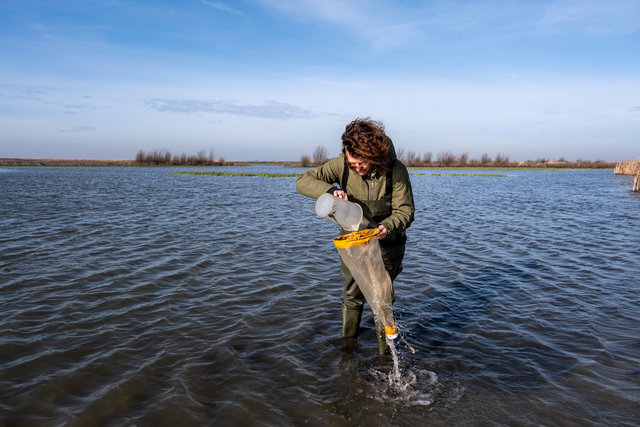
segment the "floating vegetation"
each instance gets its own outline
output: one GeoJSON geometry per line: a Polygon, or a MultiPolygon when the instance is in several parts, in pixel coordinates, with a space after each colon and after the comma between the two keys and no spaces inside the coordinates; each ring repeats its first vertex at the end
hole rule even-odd
{"type": "Polygon", "coordinates": [[[505,177],[508,175],[502,174],[489,174],[471,173],[450,173],[449,176],[472,176],[491,177],[505,177]]]}
{"type": "Polygon", "coordinates": [[[441,176],[441,173],[432,173],[431,176],[441,176]]]}
{"type": "Polygon", "coordinates": [[[172,172],[172,174],[187,175],[199,175],[222,176],[240,176],[247,177],[245,176],[255,177],[269,177],[273,178],[284,177],[297,177],[300,175],[295,173],[282,174],[268,173],[248,173],[226,172],[213,172],[191,171],[180,171],[176,172],[172,172]]]}

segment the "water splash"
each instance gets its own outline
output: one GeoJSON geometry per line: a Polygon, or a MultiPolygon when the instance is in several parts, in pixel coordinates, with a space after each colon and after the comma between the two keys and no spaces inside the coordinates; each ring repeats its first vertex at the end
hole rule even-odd
{"type": "Polygon", "coordinates": [[[393,401],[402,406],[419,406],[423,407],[433,405],[438,395],[442,393],[442,386],[436,373],[426,369],[415,368],[411,369],[407,368],[401,370],[401,361],[400,354],[394,340],[387,339],[393,363],[390,371],[374,370],[374,375],[384,386],[378,389],[379,394],[378,399],[387,403],[393,401]]]}
{"type": "Polygon", "coordinates": [[[440,383],[439,378],[436,373],[425,369],[405,369],[400,378],[396,380],[394,372],[386,373],[379,371],[374,372],[376,377],[386,386],[377,386],[377,393],[376,399],[387,404],[392,403],[401,407],[411,407],[415,406],[426,407],[432,406],[438,399],[450,400],[453,402],[457,400],[458,396],[444,396],[447,392],[446,388],[440,383]]]}
{"type": "Polygon", "coordinates": [[[394,340],[387,338],[387,343],[391,352],[393,360],[393,369],[390,375],[389,380],[391,385],[395,382],[401,381],[401,376],[399,366],[399,362],[397,352],[395,345],[394,340]]]}

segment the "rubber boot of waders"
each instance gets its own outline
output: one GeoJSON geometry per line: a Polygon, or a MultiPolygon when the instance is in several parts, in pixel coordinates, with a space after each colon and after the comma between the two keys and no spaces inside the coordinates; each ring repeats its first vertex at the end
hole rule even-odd
{"type": "Polygon", "coordinates": [[[389,353],[389,349],[386,338],[386,333],[383,324],[379,322],[375,322],[376,330],[376,338],[377,336],[379,354],[382,355],[389,353]]]}
{"type": "Polygon", "coordinates": [[[344,337],[355,337],[357,334],[363,310],[362,307],[356,308],[348,308],[343,306],[342,309],[343,322],[342,335],[344,337]]]}

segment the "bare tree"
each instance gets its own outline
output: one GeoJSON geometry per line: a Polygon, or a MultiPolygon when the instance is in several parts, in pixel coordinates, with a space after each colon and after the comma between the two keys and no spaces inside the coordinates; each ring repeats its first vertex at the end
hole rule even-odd
{"type": "Polygon", "coordinates": [[[197,154],[198,159],[197,164],[202,165],[206,163],[206,154],[205,150],[199,150],[197,154]]]}
{"type": "Polygon", "coordinates": [[[495,166],[500,166],[505,167],[503,166],[508,166],[509,160],[509,156],[504,155],[504,156],[499,153],[498,153],[495,158],[494,162],[495,166]]]}
{"type": "Polygon", "coordinates": [[[327,151],[325,147],[323,146],[316,146],[312,154],[313,164],[318,165],[324,164],[328,159],[327,151]]]}
{"type": "Polygon", "coordinates": [[[425,152],[423,156],[423,162],[426,164],[430,164],[432,161],[432,152],[428,151],[430,152],[425,152]]]}
{"type": "Polygon", "coordinates": [[[146,160],[146,156],[143,150],[139,150],[136,155],[136,162],[142,164],[140,163],[144,163],[146,160]]]}
{"type": "Polygon", "coordinates": [[[403,163],[407,166],[415,166],[417,161],[417,157],[415,153],[410,151],[408,152],[407,152],[405,160],[403,163]]]}
{"type": "Polygon", "coordinates": [[[454,154],[450,151],[445,151],[438,153],[437,160],[439,164],[439,166],[443,166],[445,167],[452,166],[455,162],[456,159],[454,154]]]}
{"type": "Polygon", "coordinates": [[[486,153],[484,153],[481,157],[480,162],[484,165],[491,163],[492,160],[490,156],[486,153]]]}
{"type": "Polygon", "coordinates": [[[308,167],[311,165],[311,161],[309,156],[307,155],[302,155],[300,158],[300,166],[303,167],[308,167]]]}
{"type": "Polygon", "coordinates": [[[469,158],[469,153],[467,152],[463,152],[465,153],[460,154],[458,158],[458,165],[461,166],[466,166],[468,162],[469,158]]]}

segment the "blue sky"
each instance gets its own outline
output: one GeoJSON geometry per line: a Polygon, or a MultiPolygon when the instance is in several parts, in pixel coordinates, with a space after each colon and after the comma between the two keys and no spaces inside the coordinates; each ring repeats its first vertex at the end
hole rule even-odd
{"type": "Polygon", "coordinates": [[[367,116],[383,121],[397,148],[418,154],[448,151],[478,159],[483,153],[508,155],[512,161],[556,158],[617,161],[640,157],[640,0],[442,1],[280,0],[28,1],[0,0],[0,157],[99,158],[133,158],[138,150],[166,149],[175,154],[214,150],[215,157],[230,160],[297,160],[322,144],[332,156],[340,150],[340,135],[349,120],[367,116]]]}

